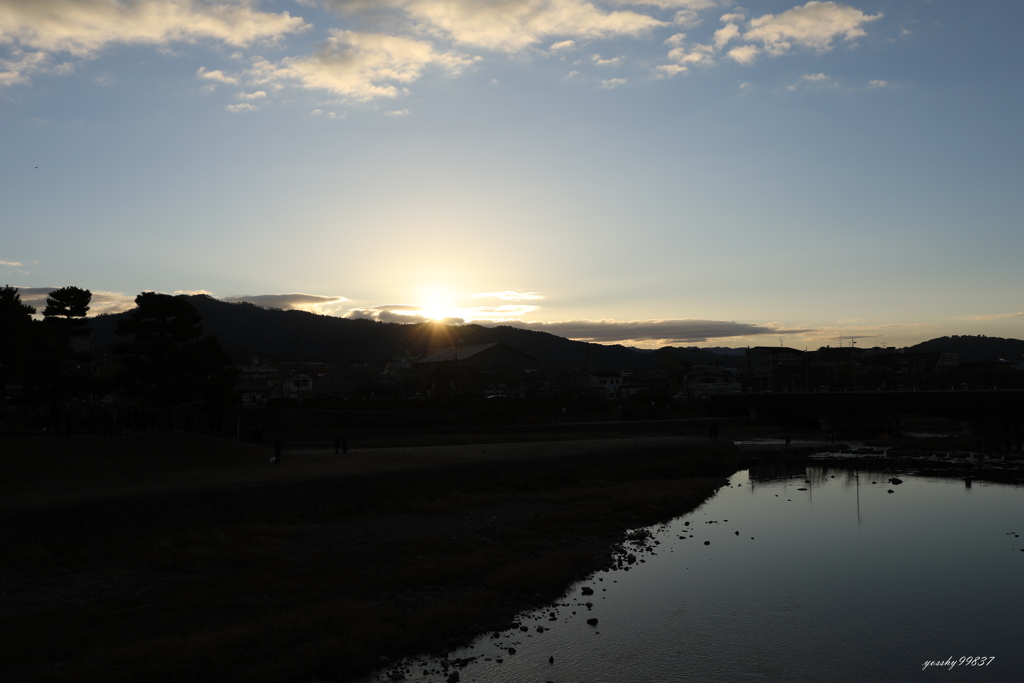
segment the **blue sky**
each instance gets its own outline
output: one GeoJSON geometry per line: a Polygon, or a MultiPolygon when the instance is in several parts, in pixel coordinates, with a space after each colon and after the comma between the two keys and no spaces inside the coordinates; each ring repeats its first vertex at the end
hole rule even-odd
{"type": "Polygon", "coordinates": [[[93,290],[97,312],[124,309],[139,291],[204,291],[220,298],[386,320],[438,319],[504,321],[575,338],[642,346],[779,344],[810,348],[855,338],[860,345],[905,345],[948,333],[1024,337],[1022,84],[1024,5],[1013,1],[729,2],[725,0],[300,0],[0,0],[0,277],[35,302],[51,287],[75,285],[93,290]]]}

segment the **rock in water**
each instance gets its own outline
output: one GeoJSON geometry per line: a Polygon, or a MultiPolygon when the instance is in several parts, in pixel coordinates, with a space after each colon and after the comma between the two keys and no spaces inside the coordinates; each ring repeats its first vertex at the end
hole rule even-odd
{"type": "Polygon", "coordinates": [[[586,596],[588,595],[592,595],[594,592],[592,588],[586,586],[581,588],[581,593],[586,596]]]}
{"type": "Polygon", "coordinates": [[[596,618],[591,618],[587,620],[587,624],[592,626],[596,626],[597,625],[599,620],[596,618]]]}

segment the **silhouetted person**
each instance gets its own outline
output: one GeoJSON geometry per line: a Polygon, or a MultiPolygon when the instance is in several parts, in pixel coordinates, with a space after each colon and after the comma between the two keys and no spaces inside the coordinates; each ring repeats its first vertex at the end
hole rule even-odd
{"type": "Polygon", "coordinates": [[[336,434],[334,438],[334,450],[335,454],[339,454],[341,446],[341,437],[336,434]]]}
{"type": "Polygon", "coordinates": [[[791,435],[787,432],[785,436],[785,443],[786,447],[789,447],[791,443],[792,439],[791,440],[791,435]]]}
{"type": "Polygon", "coordinates": [[[275,440],[274,445],[275,454],[274,463],[278,465],[281,464],[282,450],[282,444],[279,438],[275,440]]]}

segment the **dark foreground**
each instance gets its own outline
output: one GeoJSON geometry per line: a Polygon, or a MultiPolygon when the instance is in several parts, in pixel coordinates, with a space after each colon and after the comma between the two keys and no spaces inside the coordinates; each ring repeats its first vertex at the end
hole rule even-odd
{"type": "Polygon", "coordinates": [[[287,462],[268,476],[263,454],[230,453],[234,467],[260,467],[256,475],[230,479],[220,467],[214,485],[190,486],[180,467],[169,475],[181,484],[169,490],[148,484],[140,495],[126,495],[123,483],[110,495],[84,495],[80,485],[66,501],[38,494],[39,476],[20,490],[20,504],[1,510],[0,667],[9,681],[342,681],[406,654],[447,651],[478,633],[508,626],[518,611],[556,599],[569,584],[608,564],[627,530],[686,514],[713,494],[729,474],[762,459],[725,442],[666,437],[451,448],[417,450],[412,458],[395,453],[395,466],[321,467],[319,476],[307,459],[303,476],[286,475],[287,462]]]}

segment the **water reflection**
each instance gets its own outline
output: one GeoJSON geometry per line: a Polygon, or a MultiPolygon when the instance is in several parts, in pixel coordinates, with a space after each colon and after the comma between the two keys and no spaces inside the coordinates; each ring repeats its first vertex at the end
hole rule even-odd
{"type": "MultiPolygon", "coordinates": [[[[639,559],[622,570],[603,572],[572,588],[560,602],[519,618],[522,629],[482,636],[450,657],[474,659],[459,671],[460,680],[493,683],[508,681],[726,681],[765,678],[781,681],[902,681],[919,673],[924,662],[969,656],[997,658],[983,670],[958,667],[928,672],[946,680],[1003,681],[1020,680],[1015,627],[1024,597],[1024,545],[1018,536],[1024,528],[1024,489],[981,482],[972,491],[970,480],[925,478],[815,464],[809,466],[778,464],[740,472],[712,499],[694,513],[636,535],[626,550],[639,559]]],[[[435,660],[417,660],[406,680],[445,681],[457,668],[435,660]]]]}

